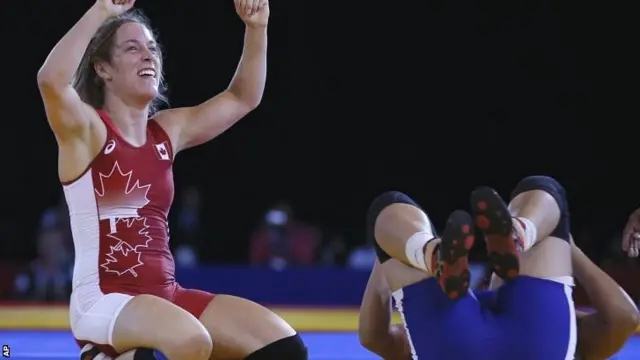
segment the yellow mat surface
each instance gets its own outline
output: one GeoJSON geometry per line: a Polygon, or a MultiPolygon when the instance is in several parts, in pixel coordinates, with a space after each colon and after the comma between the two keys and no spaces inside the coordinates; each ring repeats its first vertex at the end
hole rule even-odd
{"type": "MultiPolygon", "coordinates": [[[[306,309],[274,308],[273,310],[299,331],[356,331],[358,322],[358,310],[342,309],[306,309]]],[[[63,306],[0,306],[0,329],[69,329],[68,309],[63,306]]],[[[394,321],[399,322],[399,317],[395,314],[394,321]]]]}
{"type": "MultiPolygon", "coordinates": [[[[281,316],[298,331],[357,331],[358,319],[358,311],[354,309],[324,309],[320,308],[312,309],[278,308],[273,308],[273,310],[281,316]]],[[[0,306],[0,329],[42,329],[63,330],[69,328],[68,308],[64,306],[0,306]]],[[[392,322],[397,323],[401,321],[397,313],[394,313],[392,322]]]]}

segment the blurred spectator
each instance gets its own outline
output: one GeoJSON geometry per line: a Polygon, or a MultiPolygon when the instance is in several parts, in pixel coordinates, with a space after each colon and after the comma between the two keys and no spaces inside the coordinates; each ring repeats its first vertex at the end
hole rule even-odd
{"type": "Polygon", "coordinates": [[[347,247],[345,239],[339,235],[332,235],[327,243],[323,247],[321,252],[320,261],[323,265],[334,266],[344,266],[347,258],[347,247]]]}
{"type": "Polygon", "coordinates": [[[70,225],[70,221],[68,209],[65,197],[61,195],[56,205],[47,208],[41,215],[39,225],[39,230],[45,231],[51,229],[55,229],[63,233],[64,239],[64,246],[71,250],[73,249],[73,245],[70,225]]]}
{"type": "Polygon", "coordinates": [[[267,266],[277,269],[281,269],[289,265],[305,266],[313,264],[316,257],[316,253],[319,241],[319,232],[316,228],[302,223],[294,218],[292,208],[283,202],[266,211],[262,224],[252,235],[250,242],[250,261],[251,265],[267,266]]]}
{"type": "Polygon", "coordinates": [[[369,244],[359,246],[353,249],[350,254],[347,263],[349,267],[358,270],[370,270],[372,269],[376,259],[376,255],[374,247],[369,244]]]}
{"type": "Polygon", "coordinates": [[[198,264],[198,260],[196,248],[201,227],[201,197],[197,187],[189,187],[184,189],[180,200],[176,212],[175,237],[177,245],[174,249],[175,260],[178,266],[183,267],[194,267],[198,264]]]}
{"type": "Polygon", "coordinates": [[[47,301],[67,301],[71,292],[72,261],[72,257],[65,244],[65,235],[64,231],[56,228],[49,228],[40,232],[37,241],[37,258],[28,265],[27,269],[16,277],[14,283],[14,297],[20,300],[47,301]]]}

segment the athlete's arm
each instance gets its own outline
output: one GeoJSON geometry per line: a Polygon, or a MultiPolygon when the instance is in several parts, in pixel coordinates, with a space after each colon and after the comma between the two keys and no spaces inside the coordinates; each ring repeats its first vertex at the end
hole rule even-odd
{"type": "Polygon", "coordinates": [[[156,117],[159,123],[169,135],[172,141],[175,153],[211,140],[229,128],[260,104],[263,94],[266,80],[267,62],[267,27],[253,27],[247,26],[245,31],[244,50],[235,74],[230,84],[226,90],[198,106],[168,110],[156,117]]]}
{"type": "Polygon", "coordinates": [[[607,359],[619,351],[638,328],[640,321],[638,310],[629,297],[616,282],[597,266],[576,246],[572,244],[572,260],[575,277],[582,286],[596,311],[589,314],[581,312],[577,314],[578,320],[578,346],[577,350],[585,360],[596,360],[607,359]]]}
{"type": "Polygon", "coordinates": [[[44,103],[49,123],[59,142],[83,134],[93,118],[98,119],[97,113],[81,100],[78,94],[72,87],[72,80],[93,35],[98,29],[111,15],[107,8],[97,1],[72,28],[64,36],[52,50],[39,71],[37,77],[39,89],[44,103]]]}
{"type": "Polygon", "coordinates": [[[368,282],[365,291],[360,310],[359,323],[359,338],[362,346],[386,360],[406,360],[411,358],[411,354],[407,337],[403,327],[391,324],[391,305],[390,298],[391,294],[387,282],[379,268],[379,263],[376,261],[368,282]]]}

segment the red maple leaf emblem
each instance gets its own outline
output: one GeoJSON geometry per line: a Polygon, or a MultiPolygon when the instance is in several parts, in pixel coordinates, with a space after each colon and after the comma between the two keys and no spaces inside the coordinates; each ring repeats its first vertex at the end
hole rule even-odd
{"type": "Polygon", "coordinates": [[[152,239],[148,233],[148,227],[146,223],[146,218],[141,217],[139,218],[130,218],[118,219],[115,223],[116,231],[107,235],[107,238],[114,241],[114,245],[109,245],[110,251],[105,256],[105,262],[100,265],[106,272],[116,273],[119,276],[128,273],[135,277],[139,276],[134,269],[145,264],[141,261],[141,251],[145,248],[147,248],[149,243],[152,239]],[[133,244],[130,239],[134,239],[137,243],[133,244]],[[123,240],[123,238],[130,240],[130,242],[123,240]]]}
{"type": "Polygon", "coordinates": [[[95,189],[100,215],[100,219],[127,218],[139,216],[138,210],[146,205],[151,201],[147,198],[147,194],[150,188],[150,184],[141,186],[139,180],[133,181],[132,178],[133,170],[126,173],[122,172],[117,160],[109,174],[105,174],[99,173],[100,182],[99,187],[95,189]]]}

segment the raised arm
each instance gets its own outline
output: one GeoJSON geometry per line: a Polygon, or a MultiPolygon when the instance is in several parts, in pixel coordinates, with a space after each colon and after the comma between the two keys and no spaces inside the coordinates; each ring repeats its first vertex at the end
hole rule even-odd
{"type": "Polygon", "coordinates": [[[629,297],[616,282],[597,266],[576,246],[572,244],[572,260],[575,277],[582,286],[596,311],[590,314],[578,313],[578,352],[582,354],[582,358],[588,360],[596,360],[607,359],[619,351],[638,328],[640,321],[638,310],[629,297]]]}
{"type": "Polygon", "coordinates": [[[259,105],[261,101],[266,81],[267,61],[267,26],[269,15],[269,5],[267,0],[235,0],[236,11],[246,24],[243,52],[235,74],[226,90],[212,98],[197,106],[167,110],[158,114],[155,118],[170,136],[176,153],[187,148],[201,144],[214,138],[226,130],[259,105]],[[255,8],[250,7],[254,4],[255,8]]]}
{"type": "Polygon", "coordinates": [[[359,337],[362,346],[386,360],[406,360],[411,358],[410,350],[407,337],[403,327],[391,324],[391,305],[390,298],[391,294],[383,274],[379,268],[379,263],[376,261],[365,290],[363,299],[360,310],[359,323],[359,337]]]}
{"type": "Polygon", "coordinates": [[[111,0],[98,0],[64,36],[53,49],[40,69],[37,76],[38,84],[50,125],[60,143],[71,137],[75,137],[85,129],[90,121],[92,116],[98,118],[96,113],[89,106],[82,102],[78,94],[72,87],[72,80],[93,35],[104,22],[110,17],[131,8],[134,1],[129,1],[124,5],[114,5],[111,0]]]}

